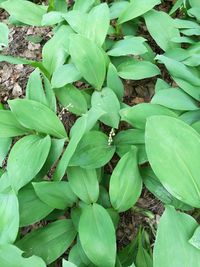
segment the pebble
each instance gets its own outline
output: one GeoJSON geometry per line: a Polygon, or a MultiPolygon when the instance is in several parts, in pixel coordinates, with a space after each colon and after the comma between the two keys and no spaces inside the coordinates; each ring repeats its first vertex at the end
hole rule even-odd
{"type": "Polygon", "coordinates": [[[17,83],[15,83],[12,91],[12,95],[15,97],[18,97],[22,95],[22,90],[21,86],[17,83]]]}

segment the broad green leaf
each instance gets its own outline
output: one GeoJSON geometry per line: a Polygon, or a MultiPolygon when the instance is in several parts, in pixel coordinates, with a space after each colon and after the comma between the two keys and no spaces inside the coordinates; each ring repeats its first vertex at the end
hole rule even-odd
{"type": "Polygon", "coordinates": [[[75,0],[75,3],[73,7],[74,10],[78,10],[86,13],[87,12],[88,12],[95,2],[95,0],[83,0],[85,1],[79,0],[75,0]]]}
{"type": "Polygon", "coordinates": [[[76,267],[78,266],[70,262],[63,259],[62,262],[62,267],[76,267]]]}
{"type": "Polygon", "coordinates": [[[154,115],[165,115],[175,117],[177,117],[176,113],[165,107],[160,106],[160,105],[146,103],[142,103],[135,106],[125,108],[120,111],[121,119],[122,121],[126,121],[127,122],[131,125],[135,127],[140,129],[144,129],[145,127],[147,118],[154,115]]]}
{"type": "Polygon", "coordinates": [[[24,137],[15,143],[9,155],[7,165],[8,174],[11,180],[11,184],[14,189],[18,190],[32,180],[35,176],[40,170],[44,164],[47,158],[51,145],[51,141],[49,136],[42,138],[36,135],[31,135],[24,137]]]}
{"type": "Polygon", "coordinates": [[[115,230],[111,219],[109,215],[105,209],[101,206],[97,204],[94,204],[84,208],[80,218],[79,227],[79,233],[81,244],[87,256],[94,264],[98,266],[111,267],[115,267],[116,249],[116,243],[115,230]]]}
{"type": "MultiPolygon", "coordinates": [[[[5,193],[0,193],[0,219],[1,217],[0,224],[0,246],[3,244],[13,243],[15,240],[17,236],[19,225],[19,212],[18,201],[17,197],[14,192],[10,190],[11,191],[9,191],[5,193]]],[[[0,263],[1,261],[1,256],[0,258],[0,263]]]]}
{"type": "Polygon", "coordinates": [[[188,10],[188,14],[192,17],[195,17],[199,22],[200,20],[200,5],[197,7],[195,7],[188,10]]]}
{"type": "Polygon", "coordinates": [[[79,237],[77,238],[77,242],[70,251],[68,259],[71,263],[72,262],[78,266],[87,266],[94,267],[94,266],[88,258],[85,253],[81,245],[79,237]]]}
{"type": "Polygon", "coordinates": [[[53,111],[44,105],[38,102],[32,100],[22,99],[14,99],[16,100],[12,100],[8,101],[11,109],[17,119],[21,124],[29,129],[37,131],[42,133],[49,134],[58,138],[66,138],[67,136],[65,129],[63,125],[59,119],[53,111]]]}
{"type": "Polygon", "coordinates": [[[114,65],[110,63],[108,67],[107,78],[107,87],[113,90],[114,92],[117,96],[120,102],[121,101],[122,101],[124,94],[124,87],[122,82],[118,75],[117,71],[114,65]]]}
{"type": "Polygon", "coordinates": [[[23,127],[17,120],[12,112],[8,110],[0,110],[0,138],[5,138],[19,136],[27,134],[29,131],[29,130],[23,127]]]}
{"type": "Polygon", "coordinates": [[[155,93],[158,93],[159,91],[171,88],[171,86],[165,81],[159,78],[158,78],[156,82],[155,89],[155,93]]]}
{"type": "Polygon", "coordinates": [[[108,136],[101,132],[97,131],[91,131],[86,134],[83,137],[78,145],[76,150],[72,158],[71,159],[69,166],[80,166],[80,167],[89,169],[94,168],[99,168],[103,166],[110,161],[115,151],[115,146],[109,144],[108,140],[108,136]]]}
{"type": "Polygon", "coordinates": [[[37,5],[29,1],[21,0],[16,0],[18,1],[12,0],[7,0],[1,4],[1,7],[4,9],[17,20],[26,24],[34,26],[41,26],[41,23],[43,15],[46,13],[46,7],[41,5],[37,5]]]}
{"type": "Polygon", "coordinates": [[[77,115],[81,115],[87,112],[87,103],[84,96],[83,95],[80,90],[73,85],[71,84],[69,84],[61,88],[55,90],[56,97],[57,97],[62,106],[71,112],[77,115]]]}
{"type": "Polygon", "coordinates": [[[106,59],[104,53],[103,55],[103,50],[102,50],[92,41],[82,36],[77,34],[72,34],[70,38],[69,52],[76,67],[80,72],[81,74],[86,80],[88,82],[96,88],[94,89],[101,90],[105,77],[106,73],[106,59]]]}
{"type": "Polygon", "coordinates": [[[199,107],[196,101],[195,101],[188,95],[183,91],[181,89],[177,89],[173,88],[171,89],[164,89],[160,91],[155,94],[151,101],[152,104],[158,104],[166,107],[169,108],[177,110],[195,110],[199,109],[199,107]]]}
{"type": "Polygon", "coordinates": [[[43,86],[39,69],[37,69],[33,71],[29,77],[26,89],[26,95],[27,99],[28,99],[32,100],[37,101],[47,106],[47,102],[43,88],[43,86]]]}
{"type": "Polygon", "coordinates": [[[141,164],[142,164],[148,161],[147,158],[146,151],[145,153],[144,136],[144,131],[139,129],[127,129],[129,130],[121,131],[114,137],[114,143],[116,147],[116,153],[121,157],[131,150],[132,145],[133,146],[136,146],[138,150],[138,163],[141,164]]]}
{"type": "Polygon", "coordinates": [[[117,2],[112,2],[110,8],[110,18],[111,20],[114,19],[118,18],[121,14],[127,7],[129,4],[129,2],[127,1],[121,1],[117,2]]]}
{"type": "Polygon", "coordinates": [[[200,249],[200,226],[198,226],[194,232],[191,238],[190,237],[189,243],[195,247],[195,248],[200,249]]]}
{"type": "Polygon", "coordinates": [[[100,119],[103,123],[109,126],[114,128],[118,128],[119,123],[120,119],[119,112],[120,108],[120,104],[118,99],[114,92],[109,88],[105,87],[107,88],[103,88],[100,92],[95,91],[92,95],[91,103],[92,107],[97,107],[103,110],[106,113],[100,119]]]}
{"type": "Polygon", "coordinates": [[[145,139],[147,155],[152,168],[155,174],[163,185],[173,196],[186,203],[194,207],[200,207],[200,184],[198,172],[199,164],[198,155],[200,147],[200,136],[193,128],[180,120],[166,116],[153,116],[148,118],[146,128],[146,135],[145,139]]]}
{"type": "Polygon", "coordinates": [[[8,46],[8,39],[9,31],[8,26],[4,23],[0,22],[0,51],[4,48],[8,46]]]}
{"type": "Polygon", "coordinates": [[[179,118],[188,124],[191,125],[194,123],[199,121],[200,119],[200,110],[196,110],[194,111],[189,111],[182,114],[181,115],[179,118]]]}
{"type": "Polygon", "coordinates": [[[44,267],[46,266],[43,260],[40,258],[36,256],[31,256],[33,257],[26,258],[22,256],[23,252],[15,246],[9,244],[5,244],[0,246],[0,264],[1,266],[17,267],[40,267],[44,267]]]}
{"type": "Polygon", "coordinates": [[[49,12],[43,15],[42,22],[41,21],[42,26],[51,26],[61,22],[64,20],[63,13],[62,13],[58,11],[53,11],[49,12]]]}
{"type": "Polygon", "coordinates": [[[200,79],[193,71],[192,73],[192,69],[186,66],[182,63],[162,55],[158,55],[156,58],[164,64],[174,79],[175,78],[182,79],[182,80],[192,84],[192,85],[196,86],[200,86],[200,79]]]}
{"type": "MultiPolygon", "coordinates": [[[[0,138],[0,167],[2,167],[3,162],[10,148],[12,141],[12,139],[8,137],[9,138],[0,138]]],[[[1,125],[0,128],[1,130],[1,125]]]]}
{"type": "Polygon", "coordinates": [[[178,10],[183,4],[184,0],[176,0],[175,4],[174,4],[169,13],[170,16],[178,10]]]}
{"type": "Polygon", "coordinates": [[[70,167],[67,169],[67,173],[68,179],[70,186],[75,194],[83,201],[88,204],[96,202],[99,196],[99,185],[96,171],[95,169],[91,169],[87,170],[77,166],[78,167],[70,167]]]}
{"type": "Polygon", "coordinates": [[[119,17],[118,22],[120,24],[138,17],[144,14],[153,8],[155,5],[160,4],[161,1],[159,0],[147,0],[149,1],[143,0],[133,0],[135,1],[131,1],[124,11],[123,11],[119,17]]]}
{"type": "Polygon", "coordinates": [[[68,182],[63,181],[57,182],[49,182],[43,181],[45,182],[36,182],[32,183],[36,194],[41,200],[49,206],[55,209],[66,209],[67,207],[71,207],[76,201],[77,199],[70,186],[68,182]]]}
{"type": "Polygon", "coordinates": [[[16,243],[16,246],[25,251],[26,251],[25,256],[27,257],[33,255],[40,256],[48,265],[54,261],[59,257],[66,251],[73,241],[76,235],[76,232],[73,227],[71,220],[62,219],[64,220],[58,220],[32,232],[28,234],[16,243]]]}
{"type": "Polygon", "coordinates": [[[172,207],[168,206],[165,211],[159,223],[158,228],[154,250],[154,256],[153,254],[154,262],[154,267],[176,267],[191,266],[200,267],[200,255],[199,250],[191,245],[188,241],[191,237],[198,225],[196,221],[190,216],[186,214],[178,212],[172,207]],[[176,253],[174,253],[174,244],[176,247],[176,253]]]}
{"type": "Polygon", "coordinates": [[[21,227],[33,224],[37,222],[38,222],[44,218],[50,213],[51,213],[53,209],[38,198],[32,185],[28,183],[28,185],[19,190],[18,195],[19,206],[20,226],[21,227]]]}
{"type": "Polygon", "coordinates": [[[146,25],[149,32],[157,44],[165,51],[171,48],[177,47],[180,45],[170,41],[173,39],[171,38],[176,38],[180,37],[180,35],[179,30],[175,28],[174,22],[172,18],[166,13],[161,11],[152,10],[150,11],[144,15],[146,25]]]}
{"type": "Polygon", "coordinates": [[[55,96],[53,90],[49,81],[45,76],[44,74],[40,72],[38,68],[34,71],[33,71],[29,78],[26,89],[26,95],[27,99],[36,101],[41,103],[52,109],[54,111],[56,111],[56,101],[55,96]]]}
{"type": "Polygon", "coordinates": [[[135,80],[139,80],[152,77],[160,74],[160,71],[158,67],[154,64],[150,62],[146,61],[137,61],[133,59],[119,65],[117,69],[118,69],[118,74],[121,78],[126,79],[135,80]]]}
{"type": "Polygon", "coordinates": [[[139,55],[143,54],[147,52],[147,49],[143,43],[145,42],[145,39],[142,37],[138,37],[132,36],[134,37],[129,36],[125,36],[123,40],[118,41],[114,43],[114,46],[106,53],[110,56],[119,57],[117,56],[135,55],[139,55]]]}
{"type": "Polygon", "coordinates": [[[66,25],[61,25],[58,29],[55,34],[44,46],[42,52],[43,61],[42,61],[44,66],[52,76],[53,73],[56,69],[64,64],[68,56],[69,37],[72,32],[72,28],[66,25]]]}
{"type": "Polygon", "coordinates": [[[189,0],[190,5],[193,7],[200,7],[200,4],[198,0],[189,0]]]}
{"type": "Polygon", "coordinates": [[[70,26],[75,32],[80,34],[85,35],[86,30],[86,26],[88,15],[78,10],[73,10],[68,12],[67,12],[64,18],[70,26]]]}
{"type": "Polygon", "coordinates": [[[131,208],[135,204],[139,197],[141,193],[142,187],[142,180],[138,168],[137,149],[132,147],[132,149],[122,157],[116,166],[111,176],[110,180],[109,193],[111,202],[114,209],[119,212],[123,212],[131,208]]]}
{"type": "Polygon", "coordinates": [[[155,175],[150,167],[146,168],[142,168],[141,170],[141,174],[143,178],[143,181],[146,187],[153,195],[160,200],[165,204],[173,206],[178,209],[185,210],[191,210],[192,208],[192,207],[182,202],[170,194],[161,183],[157,177],[155,175]]]}
{"type": "Polygon", "coordinates": [[[89,39],[95,42],[97,45],[102,46],[105,40],[110,24],[110,15],[108,6],[106,3],[102,3],[102,4],[96,6],[90,11],[88,15],[87,20],[85,27],[85,36],[89,39]]]}
{"type": "Polygon", "coordinates": [[[66,64],[57,68],[53,74],[51,82],[53,87],[54,88],[58,88],[62,87],[67,84],[75,82],[81,79],[81,77],[80,73],[73,64],[66,64]]]}

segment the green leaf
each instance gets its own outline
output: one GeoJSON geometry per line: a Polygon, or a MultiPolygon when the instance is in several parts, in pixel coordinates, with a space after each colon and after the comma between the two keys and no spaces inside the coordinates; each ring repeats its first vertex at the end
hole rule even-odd
{"type": "Polygon", "coordinates": [[[121,157],[125,154],[130,151],[132,146],[136,146],[138,150],[138,163],[141,164],[142,164],[148,161],[147,158],[145,150],[144,141],[144,131],[139,129],[127,129],[129,130],[121,131],[114,137],[114,143],[116,147],[116,153],[121,157]]]}
{"type": "Polygon", "coordinates": [[[113,90],[117,97],[118,97],[119,101],[122,101],[124,94],[124,87],[122,82],[118,75],[117,71],[114,65],[110,63],[108,67],[107,78],[107,87],[113,90]]]}
{"type": "Polygon", "coordinates": [[[73,64],[66,64],[57,68],[53,74],[51,82],[53,87],[55,88],[59,88],[62,87],[67,84],[75,82],[81,79],[81,77],[80,73],[73,64]]]}
{"type": "Polygon", "coordinates": [[[8,101],[10,107],[17,119],[21,124],[29,129],[37,131],[42,133],[49,134],[58,138],[66,138],[67,136],[65,129],[63,125],[59,119],[53,111],[44,105],[38,102],[32,100],[22,99],[14,99],[16,100],[12,100],[8,101]]]}
{"type": "Polygon", "coordinates": [[[108,144],[108,136],[101,132],[97,131],[91,131],[84,135],[82,139],[78,145],[76,150],[72,158],[71,159],[69,167],[70,166],[81,166],[79,167],[90,169],[95,168],[99,168],[103,166],[110,161],[115,151],[115,147],[111,145],[108,144]]]}
{"type": "Polygon", "coordinates": [[[54,93],[52,88],[51,85],[46,77],[40,72],[38,68],[34,71],[33,71],[29,77],[29,78],[26,89],[26,98],[30,100],[33,100],[45,105],[50,108],[54,111],[56,110],[56,101],[54,93]],[[44,87],[43,85],[44,83],[44,87]]]}
{"type": "Polygon", "coordinates": [[[198,226],[194,232],[191,238],[190,237],[189,243],[195,247],[195,248],[200,249],[200,226],[198,226]]]}
{"type": "Polygon", "coordinates": [[[198,154],[200,147],[200,137],[194,129],[180,120],[166,116],[153,116],[148,118],[146,128],[146,136],[145,138],[147,155],[152,168],[158,178],[163,185],[173,196],[186,203],[194,207],[200,207],[200,193],[199,168],[198,154]]]}
{"type": "MultiPolygon", "coordinates": [[[[18,200],[14,192],[10,191],[6,193],[0,193],[0,219],[1,217],[0,224],[0,245],[4,244],[13,243],[15,240],[17,236],[19,225],[19,215],[18,200]]],[[[1,261],[1,256],[0,258],[0,263],[1,261]]]]}
{"type": "Polygon", "coordinates": [[[132,149],[122,157],[116,166],[111,176],[110,181],[109,193],[111,202],[114,209],[119,212],[123,212],[131,208],[135,204],[139,197],[141,193],[142,187],[142,180],[138,169],[137,150],[134,146],[132,149]]]}
{"type": "Polygon", "coordinates": [[[68,259],[71,263],[72,262],[78,266],[87,266],[94,267],[94,266],[88,258],[85,253],[81,245],[80,240],[81,239],[77,238],[77,242],[70,251],[68,259]]]}
{"type": "Polygon", "coordinates": [[[48,265],[54,261],[59,257],[66,251],[73,241],[76,235],[76,232],[73,227],[71,220],[62,219],[64,220],[59,220],[55,222],[51,223],[44,227],[36,230],[28,234],[16,243],[17,247],[25,251],[26,251],[25,256],[27,257],[33,255],[40,256],[48,265]]]}
{"type": "Polygon", "coordinates": [[[74,193],[83,201],[88,204],[96,202],[99,196],[99,185],[96,171],[95,169],[91,169],[87,170],[77,166],[78,167],[69,167],[67,170],[67,174],[69,183],[74,193]]]}
{"type": "Polygon", "coordinates": [[[164,64],[172,76],[172,77],[182,79],[195,86],[200,86],[200,79],[193,71],[192,73],[192,69],[186,66],[182,63],[167,57],[160,55],[159,54],[156,58],[164,64]]]}
{"type": "Polygon", "coordinates": [[[55,90],[56,97],[57,97],[62,106],[71,112],[77,115],[81,115],[87,112],[87,103],[84,96],[83,95],[80,90],[71,84],[69,84],[61,88],[55,90]]]}
{"type": "Polygon", "coordinates": [[[91,103],[92,107],[96,107],[101,109],[106,113],[100,119],[103,123],[109,126],[114,128],[118,128],[119,123],[120,119],[119,112],[120,108],[120,104],[118,99],[114,92],[109,88],[104,88],[99,92],[95,91],[92,95],[91,103]]]}
{"type": "Polygon", "coordinates": [[[189,0],[190,5],[193,7],[200,7],[200,4],[198,0],[189,0]]]}
{"type": "Polygon", "coordinates": [[[177,114],[169,109],[166,108],[159,105],[146,103],[142,103],[135,106],[125,108],[120,111],[121,119],[122,121],[126,121],[127,122],[131,125],[135,127],[140,129],[144,129],[145,127],[147,118],[154,115],[165,115],[173,117],[177,117],[177,114]]]}
{"type": "Polygon", "coordinates": [[[46,7],[41,5],[37,5],[29,1],[22,0],[18,0],[17,2],[14,0],[7,0],[1,4],[1,7],[4,9],[12,16],[17,20],[23,23],[34,26],[41,26],[41,23],[43,15],[46,13],[46,7]]]}
{"type": "Polygon", "coordinates": [[[188,241],[191,237],[198,225],[196,221],[190,216],[186,214],[178,212],[172,207],[168,206],[165,211],[160,221],[158,228],[154,250],[154,267],[176,267],[191,266],[200,267],[200,255],[199,250],[191,245],[188,241]],[[176,253],[174,253],[174,243],[176,246],[176,253]]]}
{"type": "Polygon", "coordinates": [[[105,56],[102,50],[92,41],[82,36],[77,34],[74,34],[70,36],[70,42],[69,49],[73,62],[82,75],[86,80],[88,82],[96,88],[94,89],[101,90],[105,77],[106,73],[106,61],[105,56]]]}
{"type": "Polygon", "coordinates": [[[171,41],[173,38],[177,38],[181,36],[180,35],[178,28],[177,30],[174,24],[174,20],[166,13],[161,11],[152,10],[150,11],[144,15],[146,25],[149,32],[159,47],[165,51],[171,48],[178,47],[179,47],[179,44],[177,44],[171,41]],[[164,31],[162,30],[165,29],[164,31]]]}
{"type": "Polygon", "coordinates": [[[147,40],[142,37],[129,36],[125,36],[123,40],[118,41],[114,43],[114,46],[106,53],[110,56],[119,57],[117,56],[135,55],[139,55],[143,54],[147,52],[147,49],[143,43],[147,40]]]}
{"type": "Polygon", "coordinates": [[[38,198],[32,185],[28,183],[28,185],[19,190],[18,195],[19,207],[20,223],[20,227],[21,227],[33,224],[37,222],[38,222],[44,218],[50,213],[52,212],[53,208],[52,208],[43,202],[38,198]]]}
{"type": "Polygon", "coordinates": [[[157,177],[155,175],[150,167],[146,168],[142,168],[141,170],[141,174],[143,178],[144,183],[147,188],[153,195],[164,203],[164,204],[171,205],[178,209],[185,210],[191,210],[192,208],[192,207],[182,202],[170,194],[161,183],[157,177]]]}
{"type": "Polygon", "coordinates": [[[46,266],[43,260],[40,258],[36,256],[28,257],[30,258],[25,258],[22,256],[23,252],[15,246],[7,244],[0,246],[0,264],[1,266],[24,267],[44,267],[46,266]]]}
{"type": "Polygon", "coordinates": [[[12,139],[10,138],[0,138],[0,167],[2,167],[3,163],[4,160],[10,148],[12,141],[12,139]]]}
{"type": "Polygon", "coordinates": [[[0,22],[0,51],[4,48],[8,46],[8,40],[9,30],[8,26],[4,23],[0,22]]]}
{"type": "Polygon", "coordinates": [[[85,1],[79,0],[75,0],[75,2],[73,8],[75,10],[77,10],[87,13],[93,5],[95,1],[96,0],[83,0],[85,1]]]}
{"type": "Polygon", "coordinates": [[[8,160],[7,166],[8,174],[11,180],[11,184],[14,189],[18,190],[32,180],[35,176],[40,170],[44,164],[47,158],[50,149],[51,143],[50,137],[48,136],[44,138],[34,135],[31,135],[24,137],[15,143],[9,155],[8,160]]]}
{"type": "Polygon", "coordinates": [[[14,115],[11,111],[7,110],[0,110],[0,138],[5,138],[18,136],[27,134],[29,131],[29,130],[23,127],[16,119],[14,115]]]}
{"type": "Polygon", "coordinates": [[[66,267],[76,267],[78,266],[70,262],[63,259],[62,262],[63,265],[61,266],[66,267]]]}
{"type": "Polygon", "coordinates": [[[200,12],[199,14],[200,10],[200,5],[197,7],[195,7],[188,10],[188,12],[189,16],[194,17],[199,21],[200,21],[200,12]]]}
{"type": "Polygon", "coordinates": [[[135,1],[131,1],[124,11],[123,11],[119,17],[118,22],[120,24],[138,17],[144,14],[153,8],[155,5],[160,4],[161,1],[159,0],[147,0],[149,1],[143,0],[133,0],[135,1]]]}
{"type": "Polygon", "coordinates": [[[63,21],[64,20],[63,13],[62,13],[58,11],[52,11],[50,12],[49,12],[43,15],[42,22],[41,21],[42,26],[51,26],[59,23],[63,21]]]}
{"type": "Polygon", "coordinates": [[[84,208],[80,218],[79,227],[79,232],[81,244],[87,256],[95,265],[99,266],[110,267],[114,267],[115,263],[116,253],[116,243],[115,230],[111,219],[109,215],[105,209],[101,206],[97,204],[93,204],[84,208]]]}
{"type": "Polygon", "coordinates": [[[72,32],[72,28],[66,25],[61,25],[58,29],[55,34],[44,46],[42,51],[43,63],[44,67],[48,70],[49,74],[53,75],[53,73],[56,69],[64,64],[68,56],[69,37],[72,32]]]}
{"type": "Polygon", "coordinates": [[[188,95],[183,91],[180,89],[171,88],[169,89],[164,89],[160,91],[155,94],[151,101],[152,104],[158,104],[166,107],[169,108],[177,110],[195,110],[199,109],[199,107],[196,101],[195,101],[188,95]]]}
{"type": "Polygon", "coordinates": [[[140,237],[139,240],[138,250],[136,258],[136,261],[137,267],[153,267],[153,262],[152,258],[147,251],[143,246],[142,241],[142,237],[140,237]]]}
{"type": "Polygon", "coordinates": [[[102,3],[102,4],[96,6],[89,12],[86,23],[85,28],[85,37],[86,37],[92,41],[94,41],[97,45],[102,46],[105,40],[110,24],[110,15],[108,6],[106,3],[102,3]]]}
{"type": "Polygon", "coordinates": [[[67,207],[71,207],[76,201],[77,199],[75,195],[72,191],[70,186],[68,182],[63,181],[57,182],[48,182],[44,181],[46,182],[36,182],[32,183],[36,194],[41,200],[49,206],[55,209],[66,209],[67,207]]]}
{"type": "Polygon", "coordinates": [[[120,64],[117,69],[118,69],[118,74],[121,78],[126,79],[135,80],[139,80],[152,77],[160,74],[160,70],[159,69],[156,65],[148,61],[137,61],[134,59],[132,59],[128,61],[120,64]]]}
{"type": "Polygon", "coordinates": [[[129,4],[129,2],[125,1],[120,1],[118,2],[111,2],[110,9],[110,19],[112,20],[118,18],[121,14],[127,7],[129,4]]]}

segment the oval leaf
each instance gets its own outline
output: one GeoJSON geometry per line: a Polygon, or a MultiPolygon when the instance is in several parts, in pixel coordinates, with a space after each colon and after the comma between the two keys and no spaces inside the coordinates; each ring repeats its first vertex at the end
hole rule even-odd
{"type": "Polygon", "coordinates": [[[173,196],[194,207],[200,207],[200,191],[199,168],[199,157],[198,157],[200,149],[200,136],[194,129],[185,123],[177,119],[166,116],[153,116],[147,120],[146,130],[146,134],[145,138],[147,155],[152,168],[156,175],[163,185],[173,196]]]}
{"type": "Polygon", "coordinates": [[[35,176],[40,170],[44,164],[47,158],[51,145],[51,141],[49,136],[42,138],[38,136],[31,135],[23,138],[18,141],[13,147],[9,155],[8,160],[7,166],[8,174],[11,180],[11,184],[14,189],[18,190],[32,180],[35,176]]]}
{"type": "Polygon", "coordinates": [[[139,171],[138,166],[137,153],[137,149],[133,147],[132,147],[131,151],[125,154],[120,160],[114,170],[111,176],[110,181],[109,193],[111,202],[113,207],[119,212],[122,212],[127,210],[132,207],[135,204],[139,197],[141,193],[142,187],[142,180],[139,171]]]}
{"type": "Polygon", "coordinates": [[[19,122],[24,126],[32,130],[34,130],[38,132],[44,133],[60,138],[66,138],[67,136],[65,129],[63,125],[59,119],[53,111],[44,105],[38,102],[31,100],[21,99],[18,99],[14,100],[8,101],[12,111],[16,117],[19,122]]]}
{"type": "Polygon", "coordinates": [[[111,267],[115,267],[116,250],[116,246],[115,229],[111,219],[109,215],[105,209],[101,206],[97,204],[92,205],[84,208],[83,212],[80,219],[79,226],[79,233],[81,244],[87,256],[94,264],[98,266],[111,267]]]}

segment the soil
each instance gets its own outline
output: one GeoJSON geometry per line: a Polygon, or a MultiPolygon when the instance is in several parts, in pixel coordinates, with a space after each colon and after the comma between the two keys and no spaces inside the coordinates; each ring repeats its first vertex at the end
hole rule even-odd
{"type": "MultiPolygon", "coordinates": [[[[161,202],[154,197],[151,193],[144,189],[141,197],[136,204],[135,208],[126,212],[121,214],[119,227],[117,231],[118,247],[120,249],[129,243],[135,236],[140,226],[143,225],[151,234],[153,239],[157,223],[163,211],[163,206],[161,202]],[[147,216],[147,211],[151,212],[151,216],[147,216]]],[[[29,59],[40,60],[42,56],[42,46],[51,36],[51,30],[47,27],[24,27],[9,26],[10,30],[9,41],[9,47],[3,51],[3,54],[23,57],[29,59]],[[34,44],[27,40],[27,35],[38,36],[42,37],[42,43],[34,44]]],[[[25,95],[25,90],[28,78],[33,69],[32,67],[24,65],[13,65],[2,62],[0,64],[0,102],[6,104],[8,99],[11,99],[19,97],[23,98],[25,95]]],[[[124,81],[125,89],[125,102],[129,105],[133,105],[144,102],[149,102],[154,94],[154,89],[156,78],[152,78],[139,81],[124,81]]],[[[64,114],[62,119],[65,125],[67,130],[69,130],[75,121],[76,117],[68,112],[64,114]]],[[[148,34],[144,26],[141,30],[141,34],[147,39],[156,52],[161,52],[160,50],[152,39],[148,34]]],[[[157,8],[167,12],[171,7],[173,1],[168,1],[157,8]]],[[[173,83],[165,69],[162,66],[162,75],[168,83],[173,83]]],[[[8,22],[7,21],[8,16],[5,11],[0,10],[0,21],[8,22]]],[[[26,233],[36,227],[37,228],[39,224],[24,228],[22,233],[26,233]]]]}

